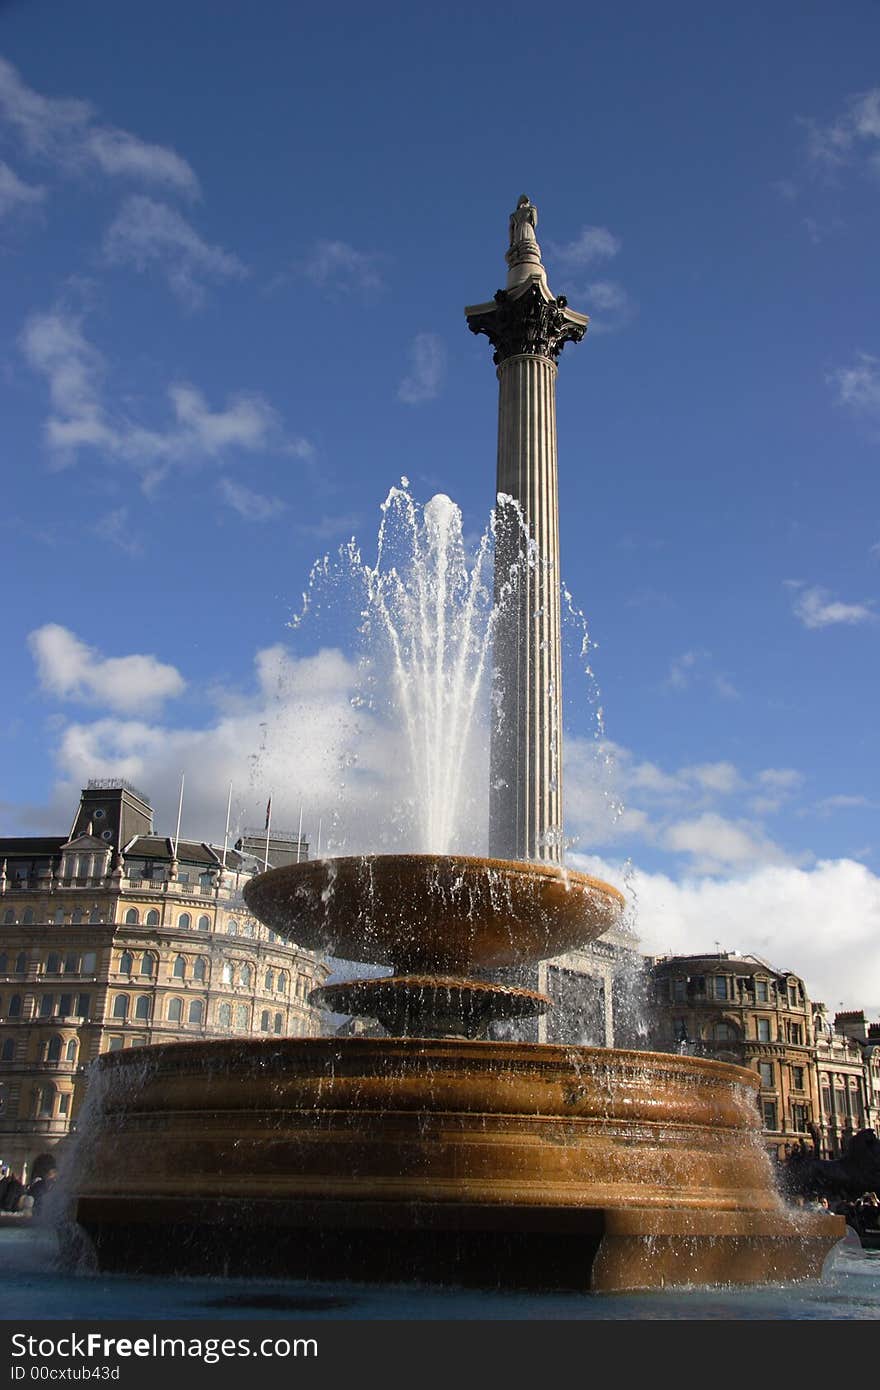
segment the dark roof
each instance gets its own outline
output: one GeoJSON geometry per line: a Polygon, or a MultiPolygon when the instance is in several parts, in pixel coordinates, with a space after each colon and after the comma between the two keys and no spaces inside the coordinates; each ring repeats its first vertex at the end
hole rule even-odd
{"type": "MultiPolygon", "coordinates": [[[[148,858],[169,861],[173,858],[173,842],[170,837],[154,836],[139,836],[125,852],[125,857],[148,858]]],[[[179,862],[216,865],[219,855],[204,843],[180,840],[178,844],[177,858],[179,862]]]]}
{"type": "Polygon", "coordinates": [[[53,837],[10,837],[0,839],[0,857],[36,857],[56,854],[67,841],[67,836],[57,836],[53,837]]]}
{"type": "Polygon", "coordinates": [[[663,957],[655,960],[654,969],[698,971],[704,973],[721,972],[728,973],[732,971],[739,975],[766,973],[774,976],[787,975],[794,972],[780,971],[761,960],[746,956],[735,956],[727,954],[707,954],[705,955],[663,957]]]}

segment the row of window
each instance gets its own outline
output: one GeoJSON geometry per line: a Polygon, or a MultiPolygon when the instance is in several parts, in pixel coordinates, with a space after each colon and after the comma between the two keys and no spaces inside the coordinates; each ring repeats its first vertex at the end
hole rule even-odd
{"type": "MultiPolygon", "coordinates": [[[[738,1041],[744,1036],[735,1025],[727,1021],[721,1021],[710,1026],[704,1035],[709,1039],[716,1041],[738,1041]]],[[[803,1046],[805,1041],[804,1026],[800,1023],[786,1019],[780,1027],[778,1041],[783,1041],[794,1046],[803,1046]]],[[[755,1040],[767,1043],[774,1041],[772,1034],[772,1021],[767,1018],[756,1018],[755,1023],[755,1040]]],[[[689,1037],[688,1019],[684,1017],[672,1018],[672,1032],[677,1041],[686,1041],[689,1037]]]]}
{"type": "MultiPolygon", "coordinates": [[[[87,912],[79,907],[68,914],[64,907],[59,906],[53,910],[52,925],[64,925],[69,918],[70,925],[105,924],[107,920],[105,909],[95,906],[87,912]]],[[[249,938],[259,937],[259,926],[249,919],[242,922],[232,918],[218,928],[233,936],[240,935],[249,938]]],[[[3,925],[35,925],[38,921],[34,907],[28,905],[18,917],[16,907],[6,908],[3,915],[3,925]]],[[[157,928],[161,923],[161,913],[152,907],[145,912],[142,924],[157,928]]],[[[176,920],[176,929],[193,930],[193,914],[183,911],[176,920]]],[[[126,910],[124,921],[127,925],[141,925],[140,910],[133,907],[126,910]]],[[[211,918],[206,914],[199,914],[195,923],[195,930],[206,932],[211,931],[211,918]]],[[[284,942],[285,938],[268,928],[265,934],[270,941],[284,942]]]]}
{"type": "Polygon", "coordinates": [[[658,998],[672,998],[673,1002],[683,1002],[693,995],[707,996],[719,1000],[738,1000],[744,992],[757,1004],[770,1002],[771,989],[777,991],[779,998],[793,1008],[802,1007],[804,1002],[803,992],[799,985],[789,983],[788,987],[763,979],[758,979],[721,976],[710,976],[708,982],[705,976],[675,977],[670,980],[660,979],[656,982],[658,998]]]}
{"type": "MultiPolygon", "coordinates": [[[[247,962],[226,961],[222,964],[221,979],[222,984],[237,985],[247,989],[253,988],[256,977],[256,967],[247,962]]],[[[183,954],[178,954],[172,965],[172,978],[181,979],[191,978],[199,984],[207,981],[209,970],[208,957],[198,957],[191,963],[183,954]]],[[[289,972],[271,967],[266,969],[263,978],[264,991],[286,993],[289,981],[289,972]]],[[[137,975],[146,978],[154,978],[158,960],[152,952],[145,952],[139,956],[137,975]]],[[[117,972],[130,976],[135,974],[135,954],[127,949],[120,953],[117,972]]],[[[297,989],[298,994],[305,992],[305,981],[302,987],[297,989]]]]}
{"type": "MultiPolygon", "coordinates": [[[[781,1130],[779,1106],[776,1101],[764,1100],[761,1104],[762,1125],[765,1131],[777,1131],[781,1130]]],[[[796,1102],[791,1104],[791,1131],[795,1133],[806,1133],[810,1117],[809,1106],[796,1102]]]]}
{"type": "MultiPolygon", "coordinates": [[[[68,974],[77,974],[94,975],[97,968],[97,957],[95,952],[68,952],[63,954],[58,952],[49,952],[42,973],[47,975],[68,974]]],[[[14,974],[25,974],[27,969],[27,953],[18,953],[14,974]]],[[[0,974],[7,973],[6,956],[4,952],[0,956],[0,974]]]]}
{"type": "MultiPolygon", "coordinates": [[[[40,1019],[49,1018],[54,1016],[88,1018],[90,1012],[91,994],[63,993],[59,995],[46,993],[41,995],[37,1004],[35,1016],[40,1019]]],[[[13,994],[9,999],[5,1014],[2,1010],[2,1000],[0,1000],[0,1016],[10,1020],[21,1018],[23,1014],[23,997],[19,994],[13,994]]]]}
{"type": "MultiPolygon", "coordinates": [[[[41,1050],[41,1061],[49,1063],[61,1063],[62,1057],[70,1064],[76,1064],[78,1053],[78,1043],[76,1039],[71,1039],[65,1044],[63,1039],[59,1036],[54,1036],[45,1043],[41,1050]]],[[[4,1039],[0,1048],[0,1062],[12,1062],[15,1056],[16,1040],[13,1035],[4,1039]]]]}
{"type": "MultiPolygon", "coordinates": [[[[70,915],[70,925],[95,924],[105,924],[107,920],[104,909],[95,906],[87,913],[82,909],[76,908],[70,915]]],[[[15,907],[6,908],[3,917],[3,925],[34,925],[37,920],[34,907],[28,906],[23,910],[20,920],[15,907]]],[[[53,913],[53,925],[64,925],[67,915],[63,907],[57,907],[53,913]]],[[[43,918],[41,922],[47,920],[43,918]]]]}
{"type": "MultiPolygon", "coordinates": [[[[189,1024],[200,1025],[205,1022],[205,1002],[200,999],[185,1000],[172,995],[165,1003],[165,1017],[168,1022],[180,1024],[185,1021],[189,1024]]],[[[218,1028],[228,1030],[249,1030],[251,1026],[251,1008],[247,1005],[222,1001],[215,1007],[215,1023],[218,1028]]],[[[260,1031],[281,1033],[283,1028],[283,1012],[264,1009],[260,1016],[260,1031]]],[[[152,996],[143,995],[135,998],[132,1018],[136,1021],[149,1021],[152,1009],[152,996]]],[[[119,994],[113,1000],[112,1019],[122,1022],[128,1021],[131,1005],[129,996],[119,994]]]]}

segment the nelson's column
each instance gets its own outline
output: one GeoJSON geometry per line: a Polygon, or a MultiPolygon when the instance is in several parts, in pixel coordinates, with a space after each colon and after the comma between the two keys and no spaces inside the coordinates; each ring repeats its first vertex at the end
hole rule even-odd
{"type": "Polygon", "coordinates": [[[580,342],[586,331],[588,317],[570,309],[564,296],[552,295],[536,238],[537,210],[524,193],[509,220],[508,281],[491,302],[465,309],[469,329],[491,339],[499,382],[495,590],[498,612],[494,648],[494,703],[490,765],[490,855],[497,858],[559,861],[563,855],[560,591],[555,387],[558,357],[566,342],[580,342]]]}

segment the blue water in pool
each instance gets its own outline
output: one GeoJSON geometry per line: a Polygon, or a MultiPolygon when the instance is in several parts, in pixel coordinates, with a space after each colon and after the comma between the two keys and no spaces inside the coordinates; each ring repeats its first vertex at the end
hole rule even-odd
{"type": "Polygon", "coordinates": [[[214,1319],[322,1319],[395,1320],[427,1319],[570,1320],[880,1320],[880,1251],[862,1251],[854,1235],[848,1235],[829,1256],[821,1282],[749,1289],[691,1289],[624,1295],[603,1295],[462,1290],[422,1285],[386,1285],[245,1279],[162,1279],[121,1276],[61,1274],[56,1265],[56,1241],[50,1229],[17,1226],[0,1229],[0,1317],[7,1320],[62,1319],[93,1322],[111,1319],[214,1319]]]}

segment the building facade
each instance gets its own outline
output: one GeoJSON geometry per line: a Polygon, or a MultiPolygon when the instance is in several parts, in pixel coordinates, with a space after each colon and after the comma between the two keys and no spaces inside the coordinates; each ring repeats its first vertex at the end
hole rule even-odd
{"type": "Polygon", "coordinates": [[[758,1100],[767,1147],[781,1158],[793,1144],[811,1139],[819,1116],[818,1077],[816,1072],[812,1009],[801,978],[789,972],[779,972],[758,957],[731,952],[714,955],[654,958],[650,971],[649,1038],[658,1050],[686,1052],[735,1063],[755,1072],[759,1085],[758,1100]]]}
{"type": "MultiPolygon", "coordinates": [[[[321,1032],[321,1014],[308,1004],[309,992],[327,978],[327,965],[256,921],[243,903],[242,887],[265,863],[243,847],[225,852],[207,843],[155,835],[150,800],[123,780],[93,781],[83,790],[69,836],[0,839],[0,1157],[18,1172],[38,1154],[52,1149],[73,1130],[84,1098],[89,1064],[102,1052],[172,1041],[228,1037],[313,1036],[321,1032]]],[[[308,846],[273,835],[268,864],[308,856],[308,846]]]]}

